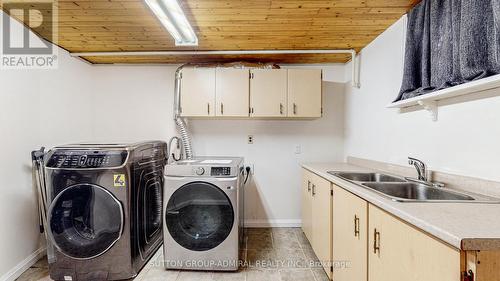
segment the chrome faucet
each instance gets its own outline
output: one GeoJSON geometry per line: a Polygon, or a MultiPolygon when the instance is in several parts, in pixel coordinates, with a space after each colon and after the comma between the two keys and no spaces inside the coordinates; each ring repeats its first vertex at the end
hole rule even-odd
{"type": "Polygon", "coordinates": [[[408,157],[409,163],[410,165],[414,165],[417,171],[418,177],[418,179],[415,179],[407,177],[404,179],[411,181],[420,183],[431,186],[437,188],[441,188],[445,187],[445,183],[433,182],[429,181],[427,168],[426,164],[422,161],[418,159],[410,157],[408,157]]]}
{"type": "Polygon", "coordinates": [[[409,163],[410,165],[414,165],[417,171],[418,175],[418,180],[426,182],[428,182],[427,168],[426,164],[422,161],[418,159],[410,157],[408,157],[409,163]]]}

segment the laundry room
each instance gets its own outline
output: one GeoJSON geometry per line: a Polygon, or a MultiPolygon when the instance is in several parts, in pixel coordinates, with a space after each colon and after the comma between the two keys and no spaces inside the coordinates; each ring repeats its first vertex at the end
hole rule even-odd
{"type": "Polygon", "coordinates": [[[253,1],[179,0],[0,0],[0,143],[5,149],[0,166],[0,177],[3,193],[0,197],[0,281],[190,280],[303,281],[422,281],[500,281],[500,182],[499,165],[500,115],[500,5],[497,1],[365,0],[316,1],[260,0],[253,1]]]}

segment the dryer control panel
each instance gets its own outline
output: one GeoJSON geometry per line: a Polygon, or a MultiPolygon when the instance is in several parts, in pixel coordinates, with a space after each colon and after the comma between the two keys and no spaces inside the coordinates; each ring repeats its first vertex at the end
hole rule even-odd
{"type": "Polygon", "coordinates": [[[56,150],[47,161],[46,166],[50,168],[102,168],[119,167],[125,163],[128,153],[126,150],[108,150],[104,151],[98,150],[56,150]]]}

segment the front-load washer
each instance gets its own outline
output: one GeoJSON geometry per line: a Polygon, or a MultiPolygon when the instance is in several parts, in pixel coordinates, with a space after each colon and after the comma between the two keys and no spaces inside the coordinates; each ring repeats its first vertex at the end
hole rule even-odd
{"type": "Polygon", "coordinates": [[[163,172],[167,160],[166,143],[158,141],[126,145],[110,144],[80,144],[55,147],[45,157],[46,186],[49,204],[47,215],[48,256],[50,277],[54,280],[117,280],[133,278],[157,251],[162,243],[162,205],[163,172]]]}
{"type": "Polygon", "coordinates": [[[243,191],[244,179],[243,158],[235,157],[200,157],[192,160],[182,160],[166,166],[165,171],[164,200],[164,264],[167,269],[233,271],[239,269],[239,248],[243,235],[243,191]]]}

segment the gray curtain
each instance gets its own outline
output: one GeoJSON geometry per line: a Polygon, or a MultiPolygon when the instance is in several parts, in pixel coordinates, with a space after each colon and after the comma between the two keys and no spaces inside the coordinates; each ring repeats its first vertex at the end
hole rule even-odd
{"type": "Polygon", "coordinates": [[[500,73],[500,0],[424,0],[408,13],[408,22],[403,80],[401,89],[396,101],[410,98],[500,73]]]}

